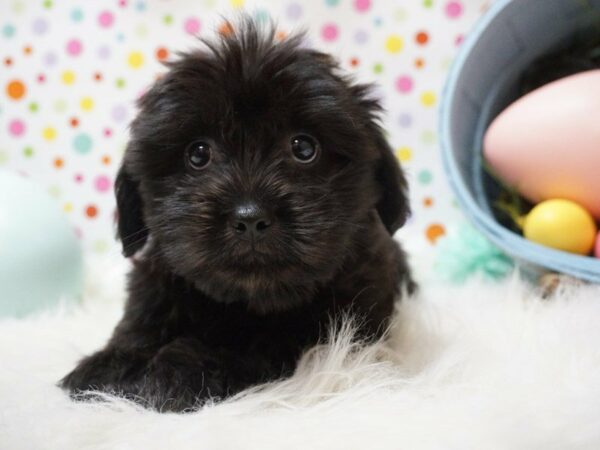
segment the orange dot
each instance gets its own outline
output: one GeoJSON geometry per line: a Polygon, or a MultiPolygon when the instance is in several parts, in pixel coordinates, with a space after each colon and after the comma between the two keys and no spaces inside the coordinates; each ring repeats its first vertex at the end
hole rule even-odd
{"type": "Polygon", "coordinates": [[[94,80],[97,81],[102,81],[103,77],[101,73],[100,72],[96,72],[95,74],[94,72],[94,80]]]}
{"type": "Polygon", "coordinates": [[[102,163],[106,165],[109,165],[111,163],[111,159],[109,155],[104,155],[101,159],[102,163]]]}
{"type": "Polygon", "coordinates": [[[424,207],[428,208],[432,206],[433,206],[434,201],[433,200],[431,197],[426,197],[423,199],[423,203],[424,207]]]}
{"type": "Polygon", "coordinates": [[[421,58],[417,58],[416,60],[415,58],[414,64],[417,69],[420,69],[424,67],[425,63],[425,61],[421,58]]]}
{"type": "Polygon", "coordinates": [[[64,166],[64,161],[62,158],[58,157],[54,159],[53,163],[55,167],[55,168],[60,169],[64,166]]]}
{"type": "Polygon", "coordinates": [[[26,89],[24,83],[19,80],[11,80],[7,86],[6,90],[9,97],[15,100],[21,99],[25,94],[26,89]]]}
{"type": "Polygon", "coordinates": [[[163,47],[159,47],[156,51],[156,56],[157,60],[162,61],[167,59],[169,55],[169,53],[167,49],[163,47]]]}
{"type": "Polygon", "coordinates": [[[357,67],[360,63],[359,59],[355,57],[350,59],[350,64],[352,67],[357,67]]]}
{"type": "Polygon", "coordinates": [[[433,224],[429,226],[428,226],[426,230],[426,236],[430,243],[435,244],[438,239],[446,234],[446,232],[444,226],[439,224],[433,224]]]}
{"type": "Polygon", "coordinates": [[[79,120],[76,118],[74,117],[70,119],[70,125],[73,127],[77,127],[79,124],[79,120]]]}
{"type": "Polygon", "coordinates": [[[285,31],[281,30],[277,31],[277,32],[275,36],[276,40],[281,41],[285,40],[287,38],[287,34],[285,31]]]}
{"type": "Polygon", "coordinates": [[[86,216],[90,218],[92,218],[96,217],[98,212],[97,208],[93,205],[88,205],[85,211],[86,216]]]}
{"type": "Polygon", "coordinates": [[[25,55],[30,55],[32,52],[32,47],[28,45],[24,47],[23,51],[25,55]]]}
{"type": "Polygon", "coordinates": [[[227,36],[233,33],[233,29],[232,25],[228,22],[223,22],[219,27],[218,31],[221,35],[226,36],[227,36]]]}
{"type": "Polygon", "coordinates": [[[4,59],[4,64],[7,66],[11,66],[13,61],[12,60],[12,59],[8,57],[4,59]]]}
{"type": "Polygon", "coordinates": [[[420,31],[422,32],[417,33],[415,37],[416,42],[421,45],[425,45],[428,42],[429,38],[428,34],[426,32],[420,31]]]}

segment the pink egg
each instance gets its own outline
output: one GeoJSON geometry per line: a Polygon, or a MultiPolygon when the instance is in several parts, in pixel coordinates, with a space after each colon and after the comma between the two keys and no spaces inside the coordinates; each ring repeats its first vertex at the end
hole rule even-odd
{"type": "Polygon", "coordinates": [[[595,257],[600,258],[600,232],[599,232],[596,239],[594,253],[595,257]]]}
{"type": "Polygon", "coordinates": [[[555,198],[568,199],[581,205],[591,213],[596,219],[600,219],[600,125],[600,70],[592,70],[564,78],[544,86],[519,99],[505,110],[493,121],[484,138],[484,156],[494,171],[510,186],[517,189],[521,194],[533,203],[555,198]]]}

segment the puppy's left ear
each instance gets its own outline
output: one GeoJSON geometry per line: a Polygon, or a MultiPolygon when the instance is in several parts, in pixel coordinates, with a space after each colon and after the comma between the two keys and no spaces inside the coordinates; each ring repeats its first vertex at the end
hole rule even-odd
{"type": "Polygon", "coordinates": [[[115,191],[117,203],[117,214],[118,236],[122,243],[123,253],[124,257],[130,257],[143,247],[148,237],[148,230],[144,223],[143,214],[143,207],[138,184],[128,173],[124,164],[119,171],[115,183],[115,191]]]}
{"type": "Polygon", "coordinates": [[[375,143],[380,153],[380,157],[376,164],[375,176],[377,181],[381,187],[381,196],[376,206],[377,211],[388,232],[392,235],[405,223],[410,213],[409,202],[407,192],[407,181],[392,150],[382,132],[379,128],[376,132],[375,143]]]}

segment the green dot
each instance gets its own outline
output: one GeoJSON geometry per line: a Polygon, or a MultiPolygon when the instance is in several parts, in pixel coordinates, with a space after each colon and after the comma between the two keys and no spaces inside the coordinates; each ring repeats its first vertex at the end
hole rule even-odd
{"type": "Polygon", "coordinates": [[[433,178],[432,173],[428,170],[424,169],[419,172],[418,177],[418,181],[422,184],[426,185],[430,184],[433,178]]]}
{"type": "Polygon", "coordinates": [[[408,15],[407,11],[403,8],[398,8],[393,14],[394,18],[396,21],[401,22],[405,21],[407,19],[408,15]]]}
{"type": "Polygon", "coordinates": [[[37,103],[35,102],[31,102],[28,107],[30,111],[34,113],[38,111],[39,107],[37,103]]]}
{"type": "Polygon", "coordinates": [[[58,185],[53,185],[48,188],[48,192],[51,196],[56,198],[61,196],[61,190],[58,185]]]}
{"type": "Polygon", "coordinates": [[[426,8],[431,8],[433,5],[433,0],[423,0],[423,6],[426,8]]]}
{"type": "Polygon", "coordinates": [[[53,105],[54,109],[57,113],[64,113],[67,109],[67,104],[65,100],[59,99],[60,100],[56,100],[53,105]]]}
{"type": "Polygon", "coordinates": [[[164,16],[163,17],[163,23],[166,25],[171,25],[173,23],[173,19],[172,15],[168,14],[164,16]]]}
{"type": "Polygon", "coordinates": [[[376,74],[381,74],[383,71],[383,65],[380,63],[375,63],[373,67],[373,72],[376,74]]]}
{"type": "Polygon", "coordinates": [[[8,157],[8,153],[4,150],[0,150],[0,165],[3,165],[7,163],[9,158],[8,157]]]}
{"type": "Polygon", "coordinates": [[[14,1],[12,5],[13,12],[18,13],[24,12],[25,6],[24,2],[20,1],[16,0],[18,1],[14,1]]]}
{"type": "Polygon", "coordinates": [[[108,245],[106,241],[104,240],[98,240],[94,242],[93,246],[93,250],[97,253],[103,253],[107,251],[108,249],[108,245]]]}
{"type": "Polygon", "coordinates": [[[428,130],[426,130],[421,133],[421,141],[425,144],[432,145],[430,144],[435,144],[437,139],[436,134],[435,132],[428,130]]]}
{"type": "Polygon", "coordinates": [[[81,154],[85,154],[89,152],[92,148],[93,142],[91,138],[88,134],[84,133],[79,133],[81,134],[77,134],[73,140],[73,146],[76,151],[81,154]]]}
{"type": "Polygon", "coordinates": [[[329,6],[335,6],[339,4],[339,0],[326,0],[325,3],[329,6]]]}
{"type": "Polygon", "coordinates": [[[148,32],[147,28],[144,24],[140,24],[136,27],[135,31],[136,35],[141,38],[145,38],[147,36],[148,32]]]}
{"type": "Polygon", "coordinates": [[[28,146],[29,147],[25,147],[23,151],[24,156],[28,158],[32,157],[34,153],[33,148],[28,146]]]}
{"type": "Polygon", "coordinates": [[[53,3],[52,0],[45,0],[43,3],[44,8],[49,9],[51,9],[53,7],[53,3]]]}
{"type": "Polygon", "coordinates": [[[124,79],[122,78],[118,78],[116,81],[116,87],[120,89],[125,87],[126,83],[124,79]]]}

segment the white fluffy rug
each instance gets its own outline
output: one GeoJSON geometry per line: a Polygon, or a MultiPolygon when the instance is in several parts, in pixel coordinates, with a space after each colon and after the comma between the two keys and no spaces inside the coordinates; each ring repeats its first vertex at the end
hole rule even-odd
{"type": "Polygon", "coordinates": [[[275,449],[544,449],[600,449],[600,286],[567,291],[549,302],[539,299],[515,278],[499,286],[475,282],[461,288],[426,285],[420,297],[401,304],[390,344],[358,349],[349,342],[347,330],[341,330],[332,344],[307,354],[295,377],[188,415],[158,414],[117,399],[105,404],[74,404],[54,384],[83,356],[102,345],[120,316],[122,296],[121,269],[114,269],[114,276],[102,271],[103,285],[90,286],[83,306],[21,321],[0,321],[0,450],[35,449],[275,449]]]}

